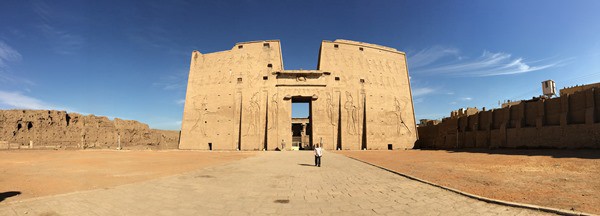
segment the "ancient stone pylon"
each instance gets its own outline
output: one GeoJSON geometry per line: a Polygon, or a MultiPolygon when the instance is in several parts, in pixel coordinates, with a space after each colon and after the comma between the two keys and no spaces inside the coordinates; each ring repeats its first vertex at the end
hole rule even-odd
{"type": "Polygon", "coordinates": [[[321,44],[317,70],[284,70],[279,40],[269,40],[238,43],[230,50],[205,54],[196,51],[192,53],[179,149],[250,150],[272,150],[280,147],[281,142],[292,143],[291,126],[291,102],[309,102],[310,107],[311,140],[322,141],[325,149],[389,149],[412,148],[417,138],[413,104],[405,54],[392,48],[371,44],[346,40],[324,41],[321,44]]]}

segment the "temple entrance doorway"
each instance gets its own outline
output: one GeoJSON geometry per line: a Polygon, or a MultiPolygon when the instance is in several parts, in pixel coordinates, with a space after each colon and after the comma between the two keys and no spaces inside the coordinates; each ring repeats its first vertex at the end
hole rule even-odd
{"type": "Polygon", "coordinates": [[[312,97],[305,97],[297,96],[292,98],[292,117],[291,121],[292,123],[291,127],[292,143],[291,150],[313,150],[312,127],[312,97]]]}

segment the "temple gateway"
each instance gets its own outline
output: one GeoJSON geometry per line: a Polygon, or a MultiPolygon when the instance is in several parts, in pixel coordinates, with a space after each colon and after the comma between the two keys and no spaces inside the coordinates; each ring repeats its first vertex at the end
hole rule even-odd
{"type": "Polygon", "coordinates": [[[317,143],[321,143],[325,149],[371,150],[412,148],[417,138],[413,104],[405,54],[395,49],[378,45],[346,40],[322,41],[316,70],[284,70],[280,44],[278,40],[237,43],[231,50],[204,54],[197,51],[192,52],[179,149],[225,150],[246,150],[309,149],[317,143]],[[306,119],[292,118],[292,103],[308,103],[309,115],[306,119]]]}

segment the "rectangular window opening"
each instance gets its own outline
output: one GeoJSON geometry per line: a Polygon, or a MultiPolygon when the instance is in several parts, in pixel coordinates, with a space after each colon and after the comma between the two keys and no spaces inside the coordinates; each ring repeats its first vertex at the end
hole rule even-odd
{"type": "Polygon", "coordinates": [[[340,77],[335,77],[335,81],[339,81],[340,79],[340,77]]]}
{"type": "Polygon", "coordinates": [[[238,45],[238,49],[242,49],[243,47],[243,45],[238,45]]]}
{"type": "Polygon", "coordinates": [[[360,51],[364,51],[364,50],[361,46],[359,49],[360,51]]]}
{"type": "Polygon", "coordinates": [[[360,79],[360,83],[364,83],[366,81],[364,79],[360,79]]]}
{"type": "Polygon", "coordinates": [[[242,83],[242,78],[237,78],[237,82],[240,83],[242,83]]]}
{"type": "Polygon", "coordinates": [[[263,47],[268,48],[270,48],[270,44],[268,43],[263,43],[263,47]]]}
{"type": "Polygon", "coordinates": [[[339,45],[338,44],[334,44],[334,48],[339,48],[339,45]]]}

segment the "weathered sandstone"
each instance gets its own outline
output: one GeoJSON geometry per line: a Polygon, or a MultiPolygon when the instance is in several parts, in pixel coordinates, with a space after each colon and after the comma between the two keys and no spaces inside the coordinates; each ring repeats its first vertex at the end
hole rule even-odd
{"type": "Polygon", "coordinates": [[[117,118],[111,121],[108,117],[89,115],[85,116],[77,113],[69,113],[65,111],[47,110],[0,110],[0,149],[27,148],[81,149],[92,148],[118,148],[119,140],[123,149],[166,149],[177,148],[179,135],[179,131],[171,131],[150,129],[146,124],[131,120],[124,120],[117,118]]]}

